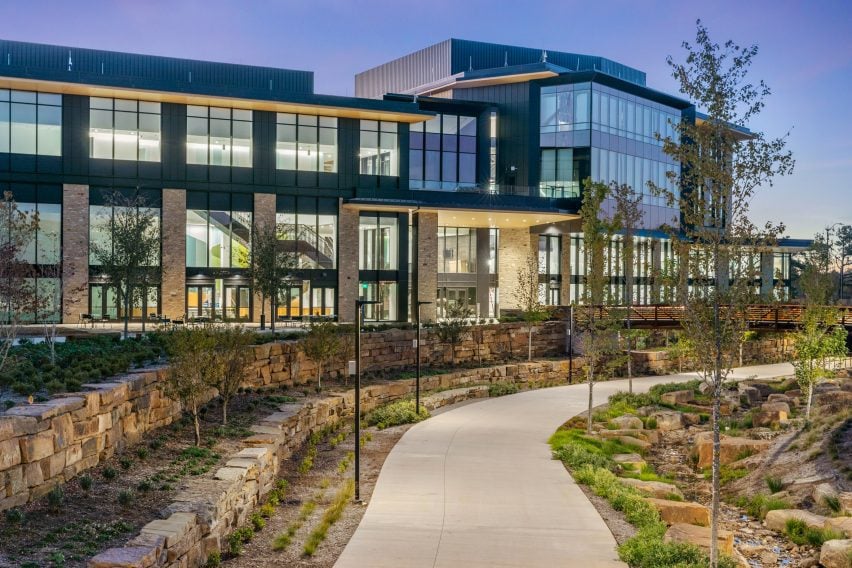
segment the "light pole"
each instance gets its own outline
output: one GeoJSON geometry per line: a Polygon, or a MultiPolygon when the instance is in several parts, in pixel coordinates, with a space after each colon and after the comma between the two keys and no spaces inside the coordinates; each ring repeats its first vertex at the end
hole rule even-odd
{"type": "Polygon", "coordinates": [[[355,413],[354,418],[355,430],[355,465],[354,469],[355,483],[355,502],[360,502],[360,433],[361,425],[360,420],[361,416],[360,409],[361,360],[360,341],[364,306],[379,303],[376,301],[360,299],[356,301],[356,326],[355,347],[356,367],[355,372],[356,376],[355,387],[355,413]]]}
{"type": "Polygon", "coordinates": [[[418,300],[416,307],[416,359],[416,414],[419,415],[420,411],[420,393],[421,371],[421,306],[433,303],[431,302],[418,300]]]}
{"type": "Polygon", "coordinates": [[[569,307],[569,315],[568,338],[569,342],[568,346],[569,364],[569,371],[568,384],[573,384],[573,346],[574,324],[574,307],[573,303],[569,307]]]}

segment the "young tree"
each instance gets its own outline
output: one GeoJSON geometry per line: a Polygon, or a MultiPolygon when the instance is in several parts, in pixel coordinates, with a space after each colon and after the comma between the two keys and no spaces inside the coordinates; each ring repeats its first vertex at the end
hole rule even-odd
{"type": "Polygon", "coordinates": [[[444,313],[444,317],[439,321],[435,327],[435,332],[440,342],[450,347],[451,364],[455,365],[455,349],[464,339],[467,332],[468,324],[468,319],[471,315],[471,310],[464,303],[448,303],[445,308],[444,313]]]}
{"type": "Polygon", "coordinates": [[[838,249],[838,259],[840,272],[839,277],[839,298],[842,302],[846,298],[845,289],[852,278],[852,225],[847,224],[840,227],[837,232],[837,237],[835,243],[838,249]]]}
{"type": "Polygon", "coordinates": [[[583,251],[586,273],[582,297],[583,306],[578,310],[578,327],[582,354],[585,360],[585,368],[588,387],[588,404],[587,431],[591,433],[593,419],[592,415],[594,386],[599,374],[611,370],[618,350],[616,318],[611,317],[616,313],[604,309],[604,305],[611,297],[609,293],[609,276],[605,270],[606,251],[612,236],[612,225],[601,217],[601,206],[611,190],[606,184],[593,182],[586,180],[580,212],[583,236],[583,251]]]}
{"type": "Polygon", "coordinates": [[[625,320],[625,336],[627,347],[627,353],[626,357],[629,392],[632,393],[632,353],[634,340],[636,336],[632,330],[632,308],[634,301],[634,278],[635,256],[634,252],[636,231],[643,226],[642,194],[634,190],[630,185],[612,183],[610,192],[615,208],[613,219],[613,230],[621,232],[623,236],[622,259],[625,282],[625,301],[627,316],[625,320]]]}
{"type": "Polygon", "coordinates": [[[180,401],[185,412],[189,412],[193,419],[196,446],[201,445],[201,437],[199,417],[199,409],[210,388],[211,381],[221,376],[221,359],[216,356],[217,342],[215,328],[211,325],[192,327],[191,325],[172,332],[168,346],[170,357],[164,388],[166,396],[180,401]]]}
{"type": "Polygon", "coordinates": [[[681,166],[679,173],[671,172],[669,178],[679,191],[650,184],[655,192],[664,196],[671,207],[679,203],[685,240],[690,241],[701,262],[694,262],[691,254],[688,268],[694,290],[686,298],[683,325],[686,334],[693,343],[700,370],[712,393],[713,452],[712,481],[711,565],[718,566],[719,556],[717,540],[720,515],[720,408],[723,384],[732,366],[731,354],[743,330],[744,308],[755,295],[740,281],[753,275],[730,274],[731,259],[745,247],[754,247],[762,238],[770,239],[779,229],[768,224],[760,233],[748,220],[749,204],[757,188],[770,185],[774,177],[791,172],[794,164],[791,153],[785,149],[786,138],[767,139],[762,133],[750,134],[743,130],[761,111],[770,92],[762,80],[756,85],[748,82],[747,75],[758,50],[756,46],[742,48],[730,41],[721,46],[711,40],[706,28],[698,20],[695,45],[684,41],[686,57],[683,63],[668,57],[668,62],[683,94],[704,114],[694,121],[682,121],[673,125],[676,138],[657,136],[663,143],[663,151],[681,166]]]}
{"type": "Polygon", "coordinates": [[[11,350],[21,327],[27,319],[37,312],[35,288],[33,284],[35,275],[34,267],[25,261],[26,252],[35,237],[38,226],[38,214],[20,210],[10,191],[5,192],[0,203],[0,372],[9,363],[11,350]]]}
{"type": "Polygon", "coordinates": [[[251,362],[252,352],[250,347],[254,341],[254,332],[242,326],[217,326],[215,330],[215,355],[217,359],[215,367],[219,374],[210,377],[212,385],[216,387],[222,400],[223,411],[222,424],[226,426],[228,419],[228,409],[230,401],[237,392],[245,378],[247,365],[251,362]]]}
{"type": "Polygon", "coordinates": [[[550,317],[550,308],[542,303],[539,288],[539,264],[537,258],[531,254],[525,264],[521,266],[517,276],[518,284],[514,292],[515,300],[521,311],[521,318],[527,323],[528,353],[528,360],[532,360],[532,338],[535,325],[545,321],[550,317]]]}
{"type": "MultiPolygon", "coordinates": [[[[115,291],[117,304],[122,306],[124,329],[124,337],[128,335],[129,321],[133,299],[143,297],[148,287],[160,282],[159,258],[160,244],[160,232],[159,217],[155,209],[151,208],[143,196],[137,195],[130,198],[117,192],[108,197],[107,202],[110,206],[109,218],[100,220],[104,223],[106,233],[104,242],[94,242],[90,245],[100,272],[115,291]]],[[[146,316],[143,312],[143,323],[146,316]]]]}
{"type": "Polygon", "coordinates": [[[264,314],[266,306],[266,299],[269,298],[271,309],[271,330],[274,335],[277,310],[278,298],[281,292],[292,279],[292,272],[296,265],[296,256],[294,252],[286,250],[284,242],[279,237],[289,229],[284,226],[258,224],[252,227],[251,245],[247,261],[249,278],[255,291],[261,294],[262,298],[261,306],[264,314]]]}
{"type": "Polygon", "coordinates": [[[311,324],[308,332],[305,337],[301,342],[301,346],[303,351],[308,358],[314,361],[317,367],[317,390],[321,390],[321,379],[325,366],[337,357],[341,348],[341,338],[335,325],[329,321],[316,322],[311,324]]]}

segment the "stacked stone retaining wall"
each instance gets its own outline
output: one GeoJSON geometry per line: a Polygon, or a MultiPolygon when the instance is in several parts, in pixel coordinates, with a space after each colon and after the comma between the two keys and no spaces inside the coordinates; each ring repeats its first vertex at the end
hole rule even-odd
{"type": "MultiPolygon", "coordinates": [[[[788,361],[793,358],[793,340],[786,338],[775,338],[744,342],[743,347],[743,365],[767,364],[788,361]]],[[[664,350],[649,350],[633,352],[634,375],[662,375],[679,372],[681,364],[684,372],[696,369],[694,361],[687,359],[681,362],[664,350]]],[[[734,359],[739,359],[737,354],[734,359]]]]}

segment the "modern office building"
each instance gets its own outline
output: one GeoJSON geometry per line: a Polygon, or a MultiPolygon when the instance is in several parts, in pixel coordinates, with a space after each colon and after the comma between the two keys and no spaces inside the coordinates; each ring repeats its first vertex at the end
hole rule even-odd
{"type": "MultiPolygon", "coordinates": [[[[407,320],[414,299],[432,302],[423,308],[424,319],[435,319],[450,302],[464,302],[483,318],[514,308],[518,271],[530,256],[538,253],[541,299],[556,306],[581,300],[584,274],[579,216],[581,180],[616,181],[644,189],[648,181],[667,184],[666,172],[680,168],[663,151],[655,133],[670,135],[672,122],[697,119],[692,104],[645,86],[645,73],[605,58],[451,39],[356,75],[356,98],[314,94],[312,72],[186,60],[0,40],[0,189],[11,192],[21,208],[39,212],[40,228],[24,259],[37,266],[37,294],[58,298],[54,316],[73,323],[83,315],[118,318],[122,312],[91,251],[106,240],[114,193],[140,197],[159,219],[159,278],[132,307],[133,318],[151,314],[258,321],[264,309],[246,274],[252,225],[277,223],[282,245],[299,257],[292,284],[279,299],[276,318],[330,315],[351,322],[357,297],[380,301],[366,311],[369,320],[407,320]]],[[[678,224],[679,211],[646,192],[643,198],[643,226],[636,238],[635,302],[652,303],[667,299],[653,277],[675,253],[660,227],[678,224]]],[[[761,292],[769,294],[789,279],[789,253],[799,244],[788,241],[786,248],[761,253],[761,292]]],[[[623,289],[624,277],[617,261],[609,267],[615,293],[623,289]]],[[[611,258],[616,259],[620,240],[611,242],[611,258]]]]}

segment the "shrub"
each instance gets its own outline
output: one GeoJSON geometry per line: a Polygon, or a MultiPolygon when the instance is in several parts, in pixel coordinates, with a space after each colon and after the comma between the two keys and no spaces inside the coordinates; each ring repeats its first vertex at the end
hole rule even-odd
{"type": "Polygon", "coordinates": [[[120,491],[117,498],[118,502],[123,506],[126,507],[132,504],[135,497],[133,491],[128,489],[120,491]]]}
{"type": "Polygon", "coordinates": [[[259,513],[255,513],[250,517],[250,521],[255,531],[259,531],[263,529],[266,524],[266,519],[259,513]]]}
{"type": "Polygon", "coordinates": [[[120,466],[125,470],[129,470],[132,465],[132,460],[126,457],[122,457],[119,461],[120,466]]]}
{"type": "Polygon", "coordinates": [[[136,453],[137,457],[141,460],[145,460],[148,456],[149,453],[147,448],[143,446],[141,446],[136,449],[136,453]]]}
{"type": "Polygon", "coordinates": [[[254,536],[254,528],[247,526],[235,530],[228,538],[229,552],[235,556],[242,554],[243,544],[251,541],[254,536]]]}
{"type": "MultiPolygon", "coordinates": [[[[658,568],[662,567],[693,568],[706,568],[710,565],[706,554],[697,546],[685,543],[663,542],[658,529],[641,531],[619,547],[619,555],[622,560],[628,563],[631,568],[658,568]]],[[[731,558],[721,557],[718,564],[719,568],[736,568],[737,564],[731,558]]]]}
{"type": "Polygon", "coordinates": [[[56,485],[47,493],[48,505],[49,509],[53,512],[58,512],[61,508],[63,504],[65,496],[64,490],[61,485],[56,485]]]}
{"type": "Polygon", "coordinates": [[[111,481],[117,477],[117,470],[107,465],[102,471],[102,475],[107,481],[111,481]]]}
{"type": "Polygon", "coordinates": [[[22,511],[17,508],[12,508],[5,511],[4,516],[7,523],[12,524],[20,524],[23,520],[24,516],[22,511]]]}
{"type": "Polygon", "coordinates": [[[269,518],[273,515],[275,510],[275,506],[268,502],[262,506],[259,510],[259,514],[265,518],[269,518]]]}
{"type": "Polygon", "coordinates": [[[771,493],[776,493],[782,490],[784,486],[782,480],[778,478],[770,476],[765,477],[765,481],[771,493]]]}
{"type": "Polygon", "coordinates": [[[221,563],[221,554],[219,551],[215,551],[210,553],[206,562],[204,565],[204,568],[218,568],[221,563]]]}
{"type": "Polygon", "coordinates": [[[520,389],[515,383],[507,383],[494,383],[489,385],[488,390],[488,397],[498,397],[518,393],[520,389]]]}
{"type": "Polygon", "coordinates": [[[85,491],[89,491],[93,484],[93,479],[90,475],[87,474],[80,476],[79,481],[80,487],[85,491]]]}
{"type": "Polygon", "coordinates": [[[422,408],[420,414],[417,414],[415,408],[415,402],[411,400],[406,400],[389,404],[378,408],[369,414],[366,419],[368,425],[377,427],[382,429],[398,425],[416,423],[429,418],[429,413],[426,409],[422,408]]]}
{"type": "Polygon", "coordinates": [[[840,513],[842,510],[842,505],[840,501],[837,496],[831,495],[826,495],[823,499],[826,506],[834,513],[840,513]]]}
{"type": "Polygon", "coordinates": [[[750,498],[742,497],[738,498],[735,502],[736,505],[744,509],[751,516],[763,520],[768,512],[774,510],[793,508],[791,504],[785,500],[760,494],[756,494],[750,498]]]}
{"type": "Polygon", "coordinates": [[[137,486],[137,490],[140,492],[146,492],[152,489],[152,484],[150,480],[146,479],[140,481],[137,486]]]}
{"type": "Polygon", "coordinates": [[[799,519],[788,519],[785,528],[785,534],[796,544],[801,546],[807,544],[816,547],[821,547],[823,543],[829,540],[840,539],[844,536],[836,531],[829,529],[814,528],[810,527],[803,521],[799,519]]]}
{"type": "Polygon", "coordinates": [[[645,428],[647,429],[654,430],[658,427],[657,420],[655,417],[648,417],[646,421],[645,422],[645,428]]]}

